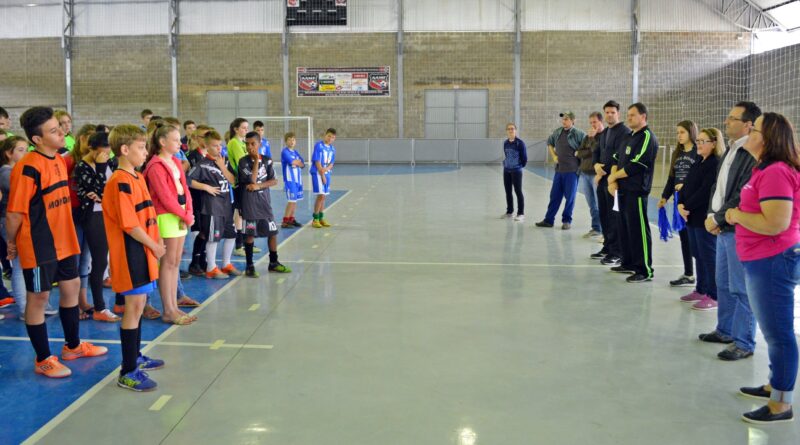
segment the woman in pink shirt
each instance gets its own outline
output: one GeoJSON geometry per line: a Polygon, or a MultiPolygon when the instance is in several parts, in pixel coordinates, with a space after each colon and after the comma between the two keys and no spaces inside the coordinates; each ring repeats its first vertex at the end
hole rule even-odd
{"type": "Polygon", "coordinates": [[[794,331],[794,292],[800,278],[800,151],[792,124],[782,115],[775,113],[765,113],[756,120],[749,138],[743,147],[758,160],[750,180],[742,189],[739,207],[726,211],[726,220],[736,227],[736,243],[737,253],[744,266],[747,294],[756,319],[766,340],[771,370],[769,383],[763,386],[739,388],[742,395],[769,401],[767,405],[743,415],[743,421],[759,424],[793,421],[792,398],[798,370],[798,347],[794,331]]]}
{"type": "Polygon", "coordinates": [[[194,220],[191,197],[181,162],[174,157],[181,145],[179,129],[162,123],[153,132],[149,142],[149,158],[143,172],[157,213],[159,232],[166,245],[166,253],[160,260],[158,284],[164,310],[162,317],[163,321],[180,325],[189,325],[197,318],[180,311],[176,299],[178,278],[183,246],[188,227],[192,226],[194,220]]]}

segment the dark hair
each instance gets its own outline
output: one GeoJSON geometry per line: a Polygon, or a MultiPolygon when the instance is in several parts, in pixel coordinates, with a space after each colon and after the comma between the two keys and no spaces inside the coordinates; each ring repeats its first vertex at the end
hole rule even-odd
{"type": "Polygon", "coordinates": [[[5,118],[9,118],[9,115],[6,109],[2,107],[0,107],[0,117],[5,118]]]}
{"type": "Polygon", "coordinates": [[[10,154],[13,150],[18,142],[25,142],[27,145],[28,141],[24,137],[18,136],[11,136],[5,140],[0,143],[0,165],[7,165],[10,161],[10,154]]]}
{"type": "Polygon", "coordinates": [[[589,118],[591,119],[593,117],[602,122],[603,120],[603,116],[600,112],[594,111],[589,114],[589,118]]]}
{"type": "Polygon", "coordinates": [[[91,136],[88,141],[88,145],[93,149],[105,147],[110,147],[108,138],[108,134],[103,131],[97,132],[91,136]]]}
{"type": "Polygon", "coordinates": [[[152,116],[154,114],[152,110],[148,109],[144,109],[140,114],[140,117],[143,118],[149,115],[151,115],[152,116]]]}
{"type": "Polygon", "coordinates": [[[86,144],[88,147],[88,138],[97,132],[98,127],[93,124],[87,123],[80,128],[75,137],[77,142],[70,153],[76,165],[79,163],[87,151],[87,147],[83,145],[82,140],[85,136],[87,140],[86,144]]]}
{"type": "Polygon", "coordinates": [[[242,118],[235,118],[231,123],[229,127],[229,135],[230,139],[234,138],[236,133],[236,129],[243,123],[248,122],[246,119],[242,118]]]}
{"type": "Polygon", "coordinates": [[[610,107],[616,108],[618,111],[620,108],[620,104],[617,102],[613,100],[610,100],[604,104],[603,109],[610,107]]]}
{"type": "Polygon", "coordinates": [[[677,124],[677,126],[685,129],[689,133],[690,141],[693,147],[696,143],[698,131],[697,125],[693,121],[689,120],[683,120],[677,124]]]}
{"type": "Polygon", "coordinates": [[[763,143],[764,147],[760,157],[760,163],[784,162],[796,170],[800,171],[800,156],[798,143],[792,123],[784,116],[778,113],[771,112],[763,113],[762,129],[763,143]]]}
{"type": "Polygon", "coordinates": [[[165,119],[162,116],[158,115],[152,115],[151,118],[151,120],[160,120],[165,119]]]}
{"type": "Polygon", "coordinates": [[[762,111],[754,102],[748,101],[738,101],[734,107],[740,107],[744,109],[744,111],[741,118],[742,122],[750,122],[754,124],[755,120],[762,115],[762,111]]]}
{"type": "Polygon", "coordinates": [[[648,115],[648,111],[646,106],[642,103],[640,101],[629,106],[628,109],[629,111],[631,108],[635,108],[638,112],[639,114],[648,115]]]}
{"type": "Polygon", "coordinates": [[[328,128],[325,133],[326,135],[329,134],[336,135],[337,133],[335,129],[333,128],[328,128]]]}
{"type": "Polygon", "coordinates": [[[291,138],[295,138],[296,140],[296,136],[294,132],[287,132],[284,136],[284,142],[286,142],[291,138]]]}
{"type": "Polygon", "coordinates": [[[43,136],[41,126],[46,122],[54,117],[54,112],[52,108],[48,107],[32,107],[25,111],[20,118],[20,123],[29,141],[33,142],[33,136],[43,136]]]}
{"type": "Polygon", "coordinates": [[[253,128],[262,128],[264,127],[264,123],[262,121],[258,120],[253,123],[253,128]]]}
{"type": "Polygon", "coordinates": [[[110,132],[110,128],[107,125],[103,124],[98,124],[96,127],[95,131],[99,133],[99,132],[103,132],[106,133],[110,132]]]}
{"type": "Polygon", "coordinates": [[[197,124],[193,121],[191,120],[187,120],[183,122],[183,126],[184,130],[190,125],[195,125],[197,124]]]}
{"type": "Polygon", "coordinates": [[[260,142],[260,136],[257,132],[253,131],[251,131],[246,134],[245,139],[249,139],[254,138],[258,139],[260,142]]]}
{"type": "Polygon", "coordinates": [[[211,140],[217,140],[221,141],[222,140],[222,136],[215,130],[211,129],[207,131],[203,137],[203,139],[207,142],[211,140]]]}

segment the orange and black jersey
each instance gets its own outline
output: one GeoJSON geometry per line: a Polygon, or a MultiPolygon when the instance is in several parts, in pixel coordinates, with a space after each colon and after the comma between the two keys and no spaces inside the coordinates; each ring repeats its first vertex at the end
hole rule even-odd
{"type": "Polygon", "coordinates": [[[67,169],[64,159],[58,155],[50,157],[35,150],[26,154],[14,167],[11,174],[8,212],[23,214],[23,220],[16,237],[17,249],[22,269],[30,269],[79,254],[80,250],[72,217],[67,169]]]}
{"type": "Polygon", "coordinates": [[[129,235],[134,228],[140,227],[154,240],[159,240],[157,217],[144,177],[140,174],[135,175],[118,168],[112,175],[106,184],[103,195],[102,207],[110,257],[110,272],[113,290],[118,293],[126,292],[152,282],[158,278],[158,264],[155,256],[150,249],[129,235]]]}

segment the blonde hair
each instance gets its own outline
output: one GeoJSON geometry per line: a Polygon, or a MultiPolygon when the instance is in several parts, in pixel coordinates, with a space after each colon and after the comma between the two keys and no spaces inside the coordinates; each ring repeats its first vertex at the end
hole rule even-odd
{"type": "Polygon", "coordinates": [[[715,147],[713,151],[713,154],[718,157],[721,157],[725,150],[725,146],[724,137],[722,133],[719,129],[715,128],[705,128],[700,130],[700,133],[704,134],[711,139],[711,141],[715,143],[715,147]]]}
{"type": "Polygon", "coordinates": [[[121,147],[124,145],[130,146],[133,142],[146,140],[146,134],[139,126],[128,124],[114,126],[109,135],[109,144],[114,155],[118,157],[123,156],[121,152],[121,147]]]}

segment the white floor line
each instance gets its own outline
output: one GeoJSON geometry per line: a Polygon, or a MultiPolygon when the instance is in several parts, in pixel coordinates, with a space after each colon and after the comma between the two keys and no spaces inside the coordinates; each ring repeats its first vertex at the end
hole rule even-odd
{"type": "MultiPolygon", "coordinates": [[[[80,397],[48,422],[23,442],[22,445],[26,445],[33,444],[37,442],[48,434],[110,383],[114,381],[119,371],[119,367],[117,367],[80,397]]],[[[232,280],[213,294],[205,301],[190,313],[195,315],[200,312],[214,301],[236,283],[245,276],[239,276],[232,280]]],[[[162,342],[177,329],[186,329],[186,327],[173,325],[146,346],[141,349],[143,354],[162,342]]],[[[296,231],[278,245],[279,249],[290,241],[297,235],[310,226],[306,225],[296,231]]],[[[353,190],[349,190],[326,209],[331,209],[344,200],[353,190]]],[[[255,263],[257,265],[269,259],[268,255],[265,255],[255,263]]]]}
{"type": "MultiPolygon", "coordinates": [[[[540,268],[601,268],[606,267],[598,263],[590,264],[555,264],[533,263],[475,263],[453,262],[416,262],[388,261],[384,262],[380,261],[303,261],[303,263],[312,264],[351,265],[405,266],[431,266],[454,267],[517,267],[540,268]]],[[[658,267],[663,268],[681,268],[685,266],[681,265],[663,265],[659,264],[658,267]]],[[[290,260],[285,262],[292,263],[290,260]]]]}
{"type": "MultiPolygon", "coordinates": [[[[273,349],[274,345],[244,344],[221,343],[217,342],[211,343],[187,342],[180,342],[160,341],[157,345],[166,346],[189,347],[195,347],[211,349],[233,348],[234,349],[273,349]]],[[[120,340],[92,339],[80,339],[94,344],[109,344],[116,345],[121,343],[120,340]]],[[[31,340],[27,337],[0,336],[0,341],[13,341],[28,342],[31,340]]],[[[50,338],[49,340],[53,342],[65,342],[64,338],[50,338]]],[[[142,344],[147,345],[154,344],[156,341],[141,341],[142,344]]]]}

